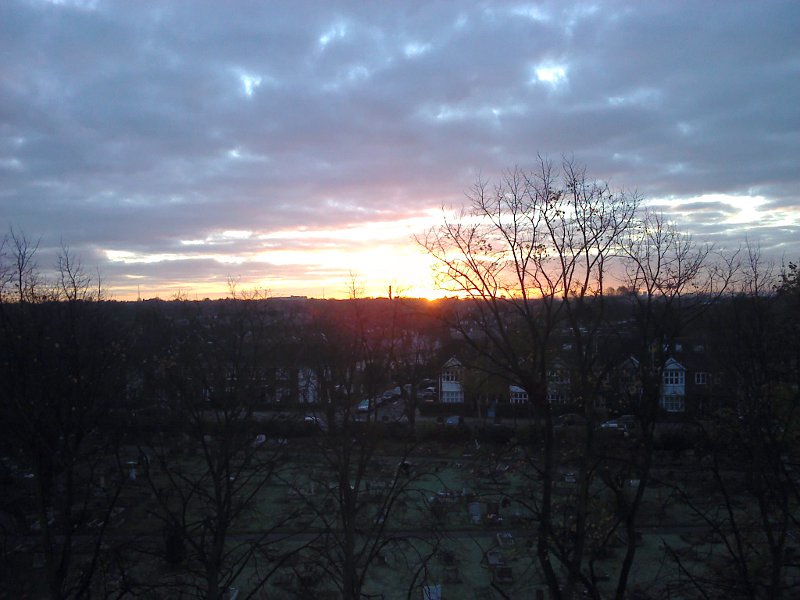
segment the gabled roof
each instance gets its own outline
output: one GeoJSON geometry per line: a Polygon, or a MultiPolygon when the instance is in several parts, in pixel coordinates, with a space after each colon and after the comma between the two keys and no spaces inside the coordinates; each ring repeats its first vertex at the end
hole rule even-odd
{"type": "Polygon", "coordinates": [[[625,368],[630,366],[634,369],[638,369],[640,364],[639,360],[635,358],[635,357],[631,355],[623,361],[617,368],[625,368]]]}
{"type": "Polygon", "coordinates": [[[462,363],[454,356],[453,356],[446,361],[442,368],[444,369],[447,368],[458,368],[462,366],[462,363]]]}
{"type": "Polygon", "coordinates": [[[665,363],[664,370],[681,370],[686,371],[686,367],[685,367],[674,359],[675,358],[670,357],[665,363]]]}

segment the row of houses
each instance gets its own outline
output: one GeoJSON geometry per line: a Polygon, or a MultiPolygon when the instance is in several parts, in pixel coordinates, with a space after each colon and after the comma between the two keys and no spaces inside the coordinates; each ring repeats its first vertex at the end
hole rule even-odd
{"type": "MultiPolygon", "coordinates": [[[[662,410],[669,413],[702,413],[714,410],[722,405],[724,394],[720,372],[713,369],[705,354],[705,348],[699,344],[685,350],[683,344],[674,344],[673,352],[655,372],[660,381],[658,402],[662,410]]],[[[518,385],[507,384],[500,388],[496,385],[491,395],[482,390],[470,389],[471,369],[467,367],[456,357],[452,357],[444,363],[439,375],[438,402],[454,406],[469,404],[490,405],[496,403],[523,407],[531,402],[528,391],[518,385]]],[[[594,408],[623,411],[641,398],[643,389],[640,374],[640,360],[630,356],[597,376],[598,380],[591,398],[585,399],[593,403],[594,408]]],[[[544,393],[548,402],[555,407],[568,407],[583,401],[576,391],[574,383],[577,378],[565,361],[556,358],[548,371],[544,393]]]]}

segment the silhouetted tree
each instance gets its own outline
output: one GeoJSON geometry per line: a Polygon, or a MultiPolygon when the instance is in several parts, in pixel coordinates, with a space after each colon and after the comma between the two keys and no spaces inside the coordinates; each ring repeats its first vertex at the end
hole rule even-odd
{"type": "Polygon", "coordinates": [[[211,310],[206,304],[177,301],[183,309],[168,320],[169,339],[159,366],[161,393],[168,411],[174,412],[174,428],[155,432],[142,451],[151,458],[144,479],[155,504],[152,515],[162,526],[167,561],[181,566],[159,577],[147,572],[136,582],[141,592],[153,587],[212,600],[225,598],[229,588],[258,568],[259,576],[242,582],[252,594],[265,584],[275,568],[264,549],[269,534],[292,518],[292,512],[275,515],[260,511],[260,495],[267,484],[285,466],[281,459],[284,450],[261,435],[254,413],[262,396],[265,370],[280,339],[279,324],[268,321],[256,298],[216,302],[211,310]],[[248,536],[234,535],[246,523],[257,523],[248,536]]]}
{"type": "MultiPolygon", "coordinates": [[[[720,550],[713,559],[699,566],[687,564],[674,548],[671,553],[697,592],[705,597],[724,596],[749,599],[795,597],[798,586],[793,574],[799,566],[791,548],[797,543],[792,537],[799,526],[800,488],[792,472],[791,454],[795,452],[800,433],[796,376],[785,358],[797,355],[798,340],[784,335],[787,323],[781,296],[775,294],[776,276],[773,266],[764,260],[757,248],[749,246],[738,287],[708,314],[715,352],[730,404],[716,414],[714,421],[702,421],[701,462],[695,467],[710,484],[698,492],[692,485],[678,485],[680,496],[710,532],[702,542],[719,545],[720,550]]],[[[784,275],[782,293],[788,283],[784,275]]]]}
{"type": "Polygon", "coordinates": [[[542,424],[542,446],[529,454],[529,465],[538,482],[535,500],[527,503],[538,520],[537,557],[553,597],[569,596],[579,583],[598,595],[592,576],[584,570],[591,509],[589,497],[593,466],[589,456],[593,447],[591,397],[598,385],[596,340],[602,323],[603,294],[611,265],[617,256],[624,236],[632,224],[639,201],[637,195],[609,189],[605,184],[587,179],[584,170],[565,159],[559,174],[547,160],[541,160],[536,171],[528,173],[518,169],[506,173],[494,188],[479,180],[469,196],[470,210],[430,231],[421,242],[441,266],[441,283],[447,289],[470,298],[452,324],[466,344],[482,357],[484,368],[526,391],[542,424]],[[572,343],[576,395],[584,399],[584,410],[591,421],[582,444],[587,451],[577,455],[577,493],[573,501],[568,544],[556,531],[553,490],[558,474],[558,455],[554,437],[552,407],[548,399],[548,380],[556,344],[572,343]]]}
{"type": "Polygon", "coordinates": [[[321,393],[316,413],[323,418],[314,441],[311,472],[292,482],[296,495],[303,500],[314,527],[322,533],[309,548],[307,565],[313,565],[312,572],[322,572],[315,582],[328,581],[344,599],[353,600],[364,597],[368,592],[368,574],[388,560],[408,573],[407,585],[412,589],[439,542],[435,535],[413,537],[407,532],[417,524],[404,520],[424,498],[417,485],[427,468],[411,469],[409,455],[414,446],[412,440],[399,438],[392,442],[385,438],[386,426],[378,421],[375,403],[365,414],[357,411],[359,400],[376,397],[385,384],[393,352],[393,324],[382,319],[392,314],[368,314],[366,303],[355,297],[346,302],[328,305],[337,313],[319,314],[307,336],[307,360],[314,368],[321,393]]]}
{"type": "MultiPolygon", "coordinates": [[[[117,454],[118,432],[112,410],[124,393],[124,361],[125,330],[102,300],[102,289],[65,247],[61,249],[54,282],[47,279],[36,265],[37,244],[13,230],[6,239],[0,307],[0,418],[4,450],[20,471],[20,503],[15,507],[34,523],[31,527],[37,539],[34,551],[44,559],[44,581],[29,580],[29,585],[44,585],[51,598],[81,598],[103,593],[104,554],[101,550],[107,528],[124,483],[117,454]]],[[[27,588],[17,580],[6,588],[39,595],[43,590],[27,588]]],[[[26,570],[4,570],[7,577],[24,574],[26,570]]]]}

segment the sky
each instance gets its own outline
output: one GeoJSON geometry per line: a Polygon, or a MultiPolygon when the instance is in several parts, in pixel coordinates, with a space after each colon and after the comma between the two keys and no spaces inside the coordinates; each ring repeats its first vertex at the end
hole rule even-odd
{"type": "Polygon", "coordinates": [[[434,296],[429,259],[413,237],[442,220],[442,208],[459,207],[477,177],[493,178],[509,167],[534,168],[538,156],[572,156],[593,177],[639,193],[698,239],[722,248],[753,241],[778,261],[800,258],[800,3],[794,1],[510,2],[327,2],[7,0],[0,2],[0,225],[39,241],[39,267],[50,268],[62,243],[102,277],[113,298],[225,297],[231,280],[241,289],[260,289],[273,296],[343,297],[354,282],[367,295],[386,295],[389,286],[407,296],[434,296]]]}

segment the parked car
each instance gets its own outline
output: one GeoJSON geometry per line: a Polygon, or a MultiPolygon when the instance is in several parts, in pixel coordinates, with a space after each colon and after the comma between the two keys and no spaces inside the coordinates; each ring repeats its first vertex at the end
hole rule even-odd
{"type": "Polygon", "coordinates": [[[433,402],[436,400],[437,396],[436,388],[430,386],[423,389],[421,396],[424,402],[433,402]]]}
{"type": "Polygon", "coordinates": [[[600,426],[600,430],[610,430],[619,432],[625,435],[629,435],[635,432],[638,427],[638,421],[634,415],[624,415],[617,418],[603,422],[600,426]]]}
{"type": "Polygon", "coordinates": [[[358,404],[357,409],[358,412],[365,412],[363,413],[369,412],[372,407],[374,410],[374,405],[371,399],[364,399],[358,404]]]}
{"type": "Polygon", "coordinates": [[[304,417],[303,421],[306,426],[323,431],[327,430],[327,426],[325,421],[319,416],[310,414],[304,417]]]}
{"type": "Polygon", "coordinates": [[[443,423],[445,427],[455,427],[460,426],[464,424],[464,420],[462,416],[450,416],[444,419],[443,423]]]}
{"type": "Polygon", "coordinates": [[[384,402],[388,402],[392,401],[401,397],[401,387],[396,387],[385,391],[381,396],[384,402]]]}

